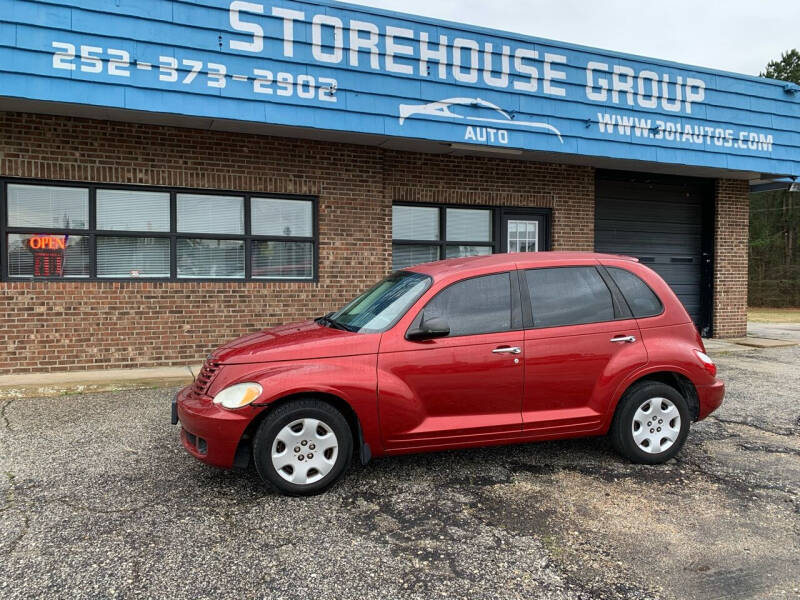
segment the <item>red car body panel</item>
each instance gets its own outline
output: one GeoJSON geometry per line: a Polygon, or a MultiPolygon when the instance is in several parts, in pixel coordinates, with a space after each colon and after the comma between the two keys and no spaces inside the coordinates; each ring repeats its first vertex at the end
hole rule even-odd
{"type": "Polygon", "coordinates": [[[176,396],[184,446],[196,458],[225,469],[232,466],[243,435],[276,401],[309,393],[333,397],[349,405],[357,418],[363,442],[368,445],[372,456],[602,434],[608,431],[617,403],[631,384],[648,375],[667,372],[681,375],[695,384],[701,420],[721,405],[725,386],[706,370],[694,351],[705,349],[684,307],[664,281],[648,268],[625,257],[584,253],[510,254],[444,261],[406,269],[432,277],[432,285],[393,327],[383,333],[358,334],[326,327],[311,321],[283,326],[239,338],[215,351],[208,360],[221,364],[205,393],[199,395],[189,386],[176,396]],[[483,275],[528,269],[564,266],[591,266],[599,264],[626,269],[641,277],[661,299],[665,311],[654,317],[588,324],[416,341],[404,337],[419,313],[433,297],[455,281],[483,275]],[[259,382],[265,391],[255,404],[233,411],[214,405],[211,399],[224,388],[243,382],[259,382]],[[634,336],[635,343],[617,345],[609,340],[619,336],[634,336]],[[521,354],[495,354],[494,349],[520,347],[521,354]]]}
{"type": "Polygon", "coordinates": [[[529,330],[525,331],[525,346],[524,350],[526,383],[523,404],[524,430],[532,432],[551,433],[575,429],[586,432],[599,432],[603,427],[611,399],[620,383],[631,370],[647,365],[647,353],[643,343],[615,344],[609,341],[616,336],[640,336],[636,320],[631,320],[529,330]]]}
{"type": "Polygon", "coordinates": [[[383,440],[387,451],[425,447],[441,442],[467,441],[481,438],[490,439],[499,435],[521,435],[520,401],[524,384],[523,371],[510,355],[492,354],[493,349],[523,345],[523,331],[438,339],[420,343],[398,340],[394,351],[381,351],[378,358],[378,382],[383,440]]]}
{"type": "Polygon", "coordinates": [[[322,326],[310,320],[274,328],[237,339],[221,347],[212,354],[213,358],[223,364],[252,364],[313,359],[340,358],[350,356],[376,353],[380,343],[380,334],[360,335],[322,326]]]}

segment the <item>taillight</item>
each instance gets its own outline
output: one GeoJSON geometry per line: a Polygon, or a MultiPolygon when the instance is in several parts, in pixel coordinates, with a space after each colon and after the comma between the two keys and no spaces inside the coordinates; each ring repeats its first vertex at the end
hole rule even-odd
{"type": "Polygon", "coordinates": [[[717,373],[717,367],[710,357],[706,354],[699,350],[695,350],[695,353],[705,369],[712,377],[715,377],[717,373]]]}

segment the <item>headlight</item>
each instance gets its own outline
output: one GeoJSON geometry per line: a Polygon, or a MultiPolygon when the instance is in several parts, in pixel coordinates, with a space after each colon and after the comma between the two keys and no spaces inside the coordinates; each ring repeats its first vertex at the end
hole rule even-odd
{"type": "Polygon", "coordinates": [[[263,391],[263,387],[256,383],[240,383],[227,388],[217,394],[213,399],[213,403],[228,409],[238,409],[247,406],[260,397],[263,391]]]}

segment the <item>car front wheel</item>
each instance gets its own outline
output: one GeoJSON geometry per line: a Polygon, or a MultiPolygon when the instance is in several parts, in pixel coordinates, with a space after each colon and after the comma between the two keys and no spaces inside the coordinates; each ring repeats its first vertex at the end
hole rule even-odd
{"type": "Polygon", "coordinates": [[[286,495],[312,495],[321,493],[337,481],[350,464],[353,450],[352,436],[348,423],[340,412],[330,405],[315,399],[304,399],[293,401],[273,409],[260,426],[254,440],[253,450],[255,466],[261,478],[286,495]]]}
{"type": "Polygon", "coordinates": [[[621,399],[615,415],[610,434],[612,444],[619,453],[636,463],[649,464],[660,464],[675,456],[681,449],[688,435],[690,424],[688,405],[683,396],[673,387],[660,382],[646,381],[633,385],[621,399]]]}

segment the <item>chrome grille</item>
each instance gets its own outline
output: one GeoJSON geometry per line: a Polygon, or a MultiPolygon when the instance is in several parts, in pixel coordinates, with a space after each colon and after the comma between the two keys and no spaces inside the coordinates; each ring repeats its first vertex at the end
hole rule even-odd
{"type": "Polygon", "coordinates": [[[211,383],[219,368],[219,363],[216,361],[206,361],[195,380],[193,388],[193,392],[197,395],[204,395],[207,393],[211,383]]]}

